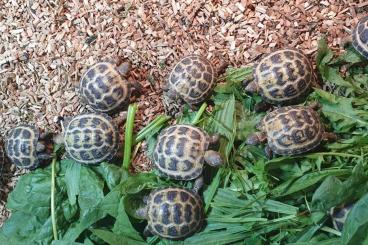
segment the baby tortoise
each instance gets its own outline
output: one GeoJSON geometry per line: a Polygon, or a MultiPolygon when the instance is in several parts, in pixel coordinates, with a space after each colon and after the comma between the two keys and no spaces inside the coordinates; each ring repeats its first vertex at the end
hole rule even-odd
{"type": "Polygon", "coordinates": [[[341,232],[343,229],[344,224],[350,211],[351,211],[354,206],[354,204],[352,203],[350,204],[342,205],[339,207],[335,207],[331,208],[330,213],[330,214],[334,228],[339,231],[341,232]]]}
{"type": "MultiPolygon", "coordinates": [[[[110,62],[99,62],[88,69],[80,79],[79,90],[83,102],[84,102],[90,106],[94,111],[104,113],[111,114],[117,112],[125,107],[129,104],[132,90],[132,84],[126,79],[124,77],[130,69],[130,64],[126,62],[117,67],[116,65],[110,62]]],[[[136,83],[134,87],[139,87],[136,83]]]]}
{"type": "Polygon", "coordinates": [[[309,60],[301,51],[292,49],[283,49],[271,53],[263,57],[253,68],[253,76],[254,80],[250,82],[245,81],[246,86],[245,91],[252,93],[259,93],[264,101],[273,105],[291,105],[296,104],[304,100],[310,91],[312,85],[316,83],[313,68],[309,60]]]}
{"type": "Polygon", "coordinates": [[[47,133],[41,134],[35,126],[31,125],[27,125],[23,124],[25,125],[20,125],[10,130],[5,140],[5,149],[8,159],[19,168],[34,169],[39,166],[42,161],[47,160],[52,158],[50,150],[50,144],[47,133]]]}
{"type": "Polygon", "coordinates": [[[247,144],[255,145],[260,143],[267,142],[268,144],[265,149],[267,157],[271,158],[273,153],[280,155],[291,155],[305,153],[317,147],[323,139],[336,139],[336,135],[325,131],[324,126],[315,110],[317,110],[319,105],[315,104],[309,107],[297,105],[293,106],[282,107],[268,113],[256,127],[262,132],[251,134],[247,139],[247,144]]]}
{"type": "Polygon", "coordinates": [[[111,160],[117,152],[119,144],[119,138],[118,129],[111,123],[111,119],[108,115],[100,113],[91,113],[87,114],[82,114],[70,118],[66,118],[61,121],[63,133],[54,138],[55,142],[65,145],[65,149],[67,154],[67,158],[70,158],[81,164],[97,164],[106,161],[111,160]]]}
{"type": "Polygon", "coordinates": [[[199,187],[196,187],[193,191],[188,189],[182,188],[169,187],[169,188],[158,189],[150,193],[149,197],[144,199],[145,207],[138,210],[136,215],[143,219],[147,219],[148,224],[144,231],[144,236],[156,235],[165,238],[175,240],[186,238],[201,229],[204,217],[203,204],[201,198],[197,193],[199,187]]]}
{"type": "Polygon", "coordinates": [[[217,152],[209,149],[210,144],[213,144],[217,142],[219,138],[217,135],[213,136],[209,136],[206,132],[197,127],[189,125],[174,125],[166,128],[159,134],[153,155],[153,161],[156,168],[164,175],[176,180],[191,180],[202,176],[203,164],[206,163],[212,166],[218,166],[222,164],[222,160],[220,154],[217,152]]]}
{"type": "Polygon", "coordinates": [[[352,46],[366,59],[368,59],[368,16],[366,16],[359,20],[359,21],[352,33],[352,46]]]}
{"type": "Polygon", "coordinates": [[[180,113],[181,109],[181,105],[185,103],[189,104],[192,108],[208,99],[217,83],[218,74],[222,73],[225,69],[227,65],[223,64],[217,72],[214,66],[205,57],[198,55],[188,55],[183,58],[175,65],[170,74],[167,83],[164,88],[163,102],[167,113],[173,115],[180,113]]]}

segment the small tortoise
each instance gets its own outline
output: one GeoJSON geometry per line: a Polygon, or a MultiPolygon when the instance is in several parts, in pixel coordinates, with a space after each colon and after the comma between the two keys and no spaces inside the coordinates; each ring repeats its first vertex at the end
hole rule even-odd
{"type": "Polygon", "coordinates": [[[79,163],[86,164],[96,164],[110,160],[114,157],[118,149],[119,143],[119,134],[117,129],[111,121],[111,119],[108,115],[101,113],[91,113],[87,114],[83,114],[73,117],[63,119],[61,123],[64,132],[53,139],[60,144],[64,144],[67,155],[67,157],[72,159],[79,163]]]}
{"type": "Polygon", "coordinates": [[[331,220],[332,218],[332,223],[335,229],[341,232],[343,229],[344,224],[350,211],[351,211],[355,204],[351,203],[350,204],[342,205],[339,207],[335,207],[331,208],[330,212],[331,220]]]}
{"type": "Polygon", "coordinates": [[[217,83],[217,75],[225,70],[227,64],[223,64],[217,72],[209,60],[199,55],[190,55],[183,58],[175,65],[170,74],[167,83],[164,88],[164,93],[163,97],[165,109],[168,114],[176,114],[180,112],[181,105],[185,103],[189,104],[192,108],[208,99],[217,83]]]}
{"type": "Polygon", "coordinates": [[[357,25],[354,29],[352,33],[352,46],[366,59],[368,59],[368,16],[366,16],[359,20],[359,21],[357,25]]]}
{"type": "MultiPolygon", "coordinates": [[[[99,62],[88,69],[80,79],[79,90],[83,102],[84,102],[90,106],[94,111],[104,113],[111,114],[117,112],[125,107],[129,104],[132,88],[132,84],[124,77],[130,68],[130,63],[124,63],[118,67],[110,62],[99,62]]],[[[135,83],[134,86],[138,86],[135,83]]]]}
{"type": "Polygon", "coordinates": [[[291,105],[296,104],[304,100],[310,91],[312,84],[316,84],[313,68],[309,60],[301,51],[292,49],[283,49],[271,53],[263,57],[253,68],[253,76],[254,80],[250,82],[245,81],[246,86],[245,91],[252,93],[260,93],[260,94],[265,102],[273,105],[291,105]]]}
{"type": "Polygon", "coordinates": [[[204,131],[197,127],[189,125],[173,125],[163,130],[158,137],[153,156],[153,161],[156,168],[165,176],[167,176],[173,179],[182,180],[190,180],[195,179],[201,176],[204,162],[212,166],[219,166],[222,162],[221,155],[217,152],[209,149],[210,144],[215,144],[218,140],[218,135],[210,136],[204,131]]]}
{"type": "Polygon", "coordinates": [[[144,199],[145,207],[137,210],[137,216],[143,219],[147,219],[148,224],[144,232],[144,236],[155,235],[169,239],[176,240],[185,238],[193,234],[202,228],[204,216],[203,207],[203,203],[200,196],[196,193],[198,189],[193,190],[182,188],[168,187],[170,188],[159,189],[150,193],[149,197],[144,199]]]}
{"type": "Polygon", "coordinates": [[[272,153],[275,153],[279,155],[291,155],[305,153],[317,147],[323,139],[336,139],[336,135],[332,133],[326,132],[318,114],[315,110],[319,109],[317,103],[309,107],[297,105],[293,106],[282,107],[268,113],[257,126],[257,129],[261,131],[250,135],[247,139],[247,144],[255,145],[260,143],[267,142],[266,153],[269,158],[272,157],[272,153]]]}
{"type": "Polygon", "coordinates": [[[9,131],[5,140],[5,150],[9,160],[19,168],[34,169],[40,165],[43,160],[47,160],[52,158],[51,152],[49,150],[49,143],[47,139],[49,134],[40,134],[39,130],[35,126],[31,125],[19,125],[9,131]]]}

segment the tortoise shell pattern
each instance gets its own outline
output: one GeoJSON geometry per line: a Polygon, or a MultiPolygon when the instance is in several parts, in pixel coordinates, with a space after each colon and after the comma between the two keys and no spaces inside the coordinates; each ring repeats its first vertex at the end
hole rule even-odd
{"type": "Polygon", "coordinates": [[[260,125],[267,134],[268,144],[272,151],[279,155],[290,155],[303,153],[311,150],[319,145],[322,139],[322,136],[324,132],[324,128],[316,112],[310,108],[302,106],[289,106],[285,107],[282,107],[267,114],[260,125]]]}
{"type": "Polygon", "coordinates": [[[196,127],[188,125],[173,125],[163,130],[158,137],[157,143],[155,148],[153,157],[156,168],[164,175],[177,180],[189,180],[194,179],[201,175],[203,169],[204,155],[209,146],[209,137],[207,133],[196,127]]]}
{"type": "Polygon", "coordinates": [[[260,60],[260,61],[255,67],[253,74],[255,81],[258,85],[260,93],[265,101],[272,104],[289,105],[294,104],[303,99],[308,93],[315,79],[312,66],[308,59],[301,51],[290,49],[284,49],[269,54],[260,60]]]}
{"type": "Polygon", "coordinates": [[[152,233],[161,237],[172,239],[180,239],[189,236],[197,231],[202,227],[204,214],[203,213],[203,204],[199,195],[190,190],[182,188],[166,188],[152,192],[149,197],[147,210],[148,230],[152,233]]]}
{"type": "Polygon", "coordinates": [[[9,133],[5,141],[5,147],[6,153],[11,162],[15,164],[19,168],[33,169],[37,167],[39,163],[39,161],[36,148],[39,137],[39,130],[35,127],[31,125],[21,125],[12,129],[9,133]]]}
{"type": "Polygon", "coordinates": [[[352,208],[353,208],[354,204],[348,204],[346,205],[342,205],[342,206],[338,208],[334,207],[332,208],[330,213],[332,220],[333,225],[335,229],[341,232],[343,229],[343,227],[348,215],[352,208]]]}
{"type": "Polygon", "coordinates": [[[201,103],[210,95],[213,89],[216,84],[215,72],[214,68],[210,62],[203,57],[196,55],[191,55],[185,57],[176,64],[171,73],[169,77],[169,82],[170,86],[177,94],[180,97],[187,103],[192,105],[201,103]]]}
{"type": "Polygon", "coordinates": [[[354,27],[352,38],[352,44],[355,49],[363,56],[367,59],[368,59],[368,15],[360,20],[355,28],[354,27]]]}
{"type": "Polygon", "coordinates": [[[98,112],[110,113],[115,111],[119,108],[128,104],[130,95],[130,85],[127,80],[125,80],[115,68],[113,64],[106,62],[102,62],[96,64],[87,70],[80,80],[80,92],[82,97],[92,108],[94,110],[98,112]]]}
{"type": "Polygon", "coordinates": [[[65,149],[69,157],[82,164],[97,164],[106,161],[111,160],[116,153],[118,148],[119,138],[118,130],[111,122],[111,118],[103,114],[83,114],[75,117],[68,123],[65,129],[64,136],[65,149]]]}

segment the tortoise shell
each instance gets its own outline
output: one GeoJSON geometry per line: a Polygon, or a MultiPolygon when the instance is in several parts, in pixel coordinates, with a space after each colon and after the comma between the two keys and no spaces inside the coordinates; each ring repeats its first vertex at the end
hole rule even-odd
{"type": "Polygon", "coordinates": [[[324,127],[320,120],[319,115],[311,108],[303,106],[288,106],[279,108],[267,114],[260,123],[259,128],[267,134],[268,145],[273,152],[279,155],[292,155],[307,152],[318,146],[321,142],[324,131],[324,127]]]}
{"type": "Polygon", "coordinates": [[[3,145],[3,141],[0,137],[0,168],[4,165],[6,160],[5,151],[3,145]]]}
{"type": "Polygon", "coordinates": [[[335,207],[331,208],[330,213],[333,225],[335,229],[341,232],[343,229],[344,224],[350,211],[351,211],[354,206],[353,202],[352,204],[342,205],[339,207],[335,207]]]}
{"type": "Polygon", "coordinates": [[[117,128],[111,123],[111,118],[105,114],[100,114],[93,113],[89,114],[84,114],[76,116],[70,120],[64,128],[64,142],[66,151],[69,158],[71,158],[77,162],[84,164],[97,164],[106,161],[111,160],[117,151],[119,142],[119,136],[117,128]]]}
{"type": "Polygon", "coordinates": [[[209,135],[199,128],[189,125],[173,125],[162,130],[158,137],[153,156],[153,161],[156,168],[164,175],[177,180],[191,180],[196,178],[202,174],[204,159],[204,155],[209,146],[209,135]]]}
{"type": "Polygon", "coordinates": [[[5,149],[7,156],[11,162],[20,168],[30,169],[34,169],[38,166],[40,162],[37,153],[37,144],[40,136],[39,131],[35,126],[31,125],[20,125],[10,130],[5,140],[5,149]]]}
{"type": "Polygon", "coordinates": [[[129,104],[131,91],[130,84],[119,72],[116,67],[112,63],[106,62],[101,62],[94,65],[88,69],[82,77],[80,81],[80,85],[79,90],[83,101],[90,105],[92,109],[98,112],[107,113],[112,113],[117,111],[121,108],[129,104]]]}
{"type": "Polygon", "coordinates": [[[216,84],[216,73],[214,68],[210,61],[203,57],[198,55],[189,55],[180,60],[175,66],[170,74],[168,82],[170,88],[173,92],[187,103],[191,105],[199,104],[207,99],[210,95],[212,91],[216,84]]]}
{"type": "Polygon", "coordinates": [[[179,239],[187,237],[199,230],[202,227],[204,215],[203,210],[203,204],[199,195],[188,189],[171,187],[154,191],[150,194],[147,205],[147,212],[148,230],[153,234],[164,238],[173,239],[179,239]]]}
{"type": "Polygon", "coordinates": [[[271,104],[282,105],[290,105],[295,104],[301,101],[305,98],[313,84],[315,77],[312,66],[308,58],[300,51],[292,49],[283,49],[271,53],[262,58],[255,67],[253,71],[253,76],[259,92],[263,99],[265,101],[271,104]]]}
{"type": "Polygon", "coordinates": [[[365,17],[361,19],[360,19],[357,25],[354,29],[352,33],[352,44],[355,49],[364,57],[368,60],[368,16],[365,17]]]}

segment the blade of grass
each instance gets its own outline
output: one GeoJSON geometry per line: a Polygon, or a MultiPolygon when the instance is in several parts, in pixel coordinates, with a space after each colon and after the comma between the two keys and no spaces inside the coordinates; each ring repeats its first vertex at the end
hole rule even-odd
{"type": "Polygon", "coordinates": [[[130,105],[129,106],[127,116],[126,128],[125,133],[125,139],[124,152],[123,163],[122,167],[127,170],[129,169],[131,157],[131,151],[133,140],[133,134],[134,122],[135,114],[137,110],[137,104],[135,103],[130,105]]]}
{"type": "Polygon", "coordinates": [[[199,109],[195,117],[192,122],[192,125],[196,125],[199,121],[207,107],[207,103],[205,102],[204,102],[199,109]]]}
{"type": "Polygon", "coordinates": [[[159,115],[146,126],[141,130],[139,131],[134,140],[134,144],[136,144],[144,140],[148,135],[152,133],[152,130],[159,128],[166,122],[171,119],[169,116],[163,115],[159,115]]]}
{"type": "Polygon", "coordinates": [[[51,178],[51,214],[52,224],[53,234],[54,240],[58,240],[57,231],[56,211],[55,208],[55,190],[56,186],[55,181],[55,172],[57,157],[56,150],[54,150],[54,154],[51,166],[52,167],[51,178]]]}

